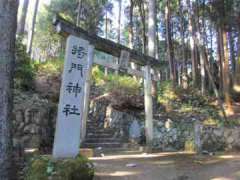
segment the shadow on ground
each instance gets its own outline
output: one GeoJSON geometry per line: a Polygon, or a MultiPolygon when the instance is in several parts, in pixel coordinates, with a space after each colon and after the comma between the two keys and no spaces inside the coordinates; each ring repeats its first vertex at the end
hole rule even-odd
{"type": "Polygon", "coordinates": [[[106,154],[102,157],[96,157],[92,158],[96,168],[96,173],[95,180],[240,180],[240,153],[218,154],[213,156],[201,155],[195,155],[195,154],[179,152],[175,153],[161,153],[147,154],[134,151],[136,152],[117,152],[109,154],[106,154]]]}

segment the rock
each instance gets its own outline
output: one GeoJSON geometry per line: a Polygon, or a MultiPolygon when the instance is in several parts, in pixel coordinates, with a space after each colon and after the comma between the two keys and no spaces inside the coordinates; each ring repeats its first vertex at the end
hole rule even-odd
{"type": "Polygon", "coordinates": [[[34,85],[36,90],[42,97],[50,99],[54,101],[57,101],[59,97],[60,88],[61,84],[61,75],[59,74],[53,74],[50,76],[46,73],[38,73],[36,77],[34,85]]]}
{"type": "Polygon", "coordinates": [[[173,123],[171,119],[168,118],[166,122],[165,123],[165,128],[168,130],[170,130],[172,126],[173,123]]]}
{"type": "Polygon", "coordinates": [[[19,110],[15,112],[15,118],[16,122],[15,120],[16,123],[21,122],[25,121],[24,120],[24,113],[20,110],[19,110]]]}
{"type": "Polygon", "coordinates": [[[30,108],[29,110],[30,106],[29,105],[28,109],[25,110],[24,117],[25,117],[24,120],[26,121],[23,121],[27,124],[29,124],[31,122],[32,116],[32,112],[30,108]]]}
{"type": "Polygon", "coordinates": [[[161,121],[158,121],[157,124],[159,127],[163,127],[164,125],[165,124],[161,121]]]}
{"type": "Polygon", "coordinates": [[[14,101],[14,105],[13,114],[14,112],[13,129],[14,133],[13,136],[14,142],[14,146],[21,143],[23,147],[29,147],[29,148],[33,147],[40,148],[42,142],[52,142],[52,139],[54,131],[55,125],[54,125],[56,117],[56,105],[51,103],[47,100],[43,99],[36,94],[34,94],[27,92],[23,92],[15,91],[14,101]]]}
{"type": "Polygon", "coordinates": [[[232,144],[230,143],[234,142],[234,138],[231,136],[227,138],[227,143],[232,144]]]}
{"type": "Polygon", "coordinates": [[[17,127],[19,131],[23,130],[25,124],[23,123],[25,122],[21,122],[19,126],[17,127]]]}
{"type": "Polygon", "coordinates": [[[26,134],[31,132],[31,125],[28,125],[24,127],[23,132],[26,133],[26,134]]]}
{"type": "Polygon", "coordinates": [[[219,136],[223,136],[223,131],[224,133],[223,129],[215,129],[213,132],[216,136],[221,137],[219,136]]]}
{"type": "Polygon", "coordinates": [[[18,138],[13,138],[13,146],[16,147],[20,145],[21,143],[20,139],[18,138]]]}
{"type": "Polygon", "coordinates": [[[137,167],[137,164],[133,163],[128,163],[130,164],[126,164],[126,167],[137,167]]]}
{"type": "Polygon", "coordinates": [[[21,142],[24,144],[27,144],[31,138],[29,135],[25,135],[21,138],[21,142]]]}
{"type": "Polygon", "coordinates": [[[34,124],[30,124],[30,125],[25,126],[23,130],[25,132],[23,133],[28,133],[35,134],[39,132],[39,127],[38,126],[34,124]]]}
{"type": "Polygon", "coordinates": [[[232,130],[230,129],[224,129],[224,137],[226,138],[230,136],[231,136],[232,132],[232,130]]]}
{"type": "Polygon", "coordinates": [[[26,146],[30,148],[38,148],[41,142],[41,139],[39,135],[33,135],[29,140],[26,146]]]}
{"type": "Polygon", "coordinates": [[[139,138],[141,134],[141,131],[140,126],[137,120],[134,120],[131,124],[129,130],[129,134],[130,138],[139,138]]]}

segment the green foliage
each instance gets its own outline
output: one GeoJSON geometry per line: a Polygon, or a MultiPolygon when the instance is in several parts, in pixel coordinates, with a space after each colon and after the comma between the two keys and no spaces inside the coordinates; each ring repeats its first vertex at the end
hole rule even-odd
{"type": "Polygon", "coordinates": [[[104,85],[105,81],[104,80],[105,77],[103,71],[100,70],[99,66],[94,66],[92,69],[92,77],[94,82],[96,86],[100,86],[104,85]]]}
{"type": "Polygon", "coordinates": [[[47,59],[53,57],[57,57],[57,55],[63,51],[65,42],[65,38],[64,38],[60,36],[56,33],[52,24],[52,19],[54,15],[54,11],[50,8],[52,7],[45,6],[41,9],[38,14],[38,20],[36,24],[36,30],[33,43],[33,46],[38,48],[38,53],[41,54],[41,58],[47,59]]]}
{"type": "Polygon", "coordinates": [[[18,88],[22,90],[33,90],[33,83],[35,76],[35,72],[34,65],[31,61],[30,57],[29,56],[26,52],[26,47],[22,44],[22,40],[19,38],[18,37],[16,44],[16,60],[14,78],[14,82],[15,88],[18,88]]]}
{"type": "Polygon", "coordinates": [[[127,95],[136,95],[140,93],[140,83],[138,81],[131,77],[127,76],[109,75],[111,76],[108,76],[106,85],[105,90],[107,91],[118,92],[123,93],[127,95]]]}
{"type": "MultiPolygon", "coordinates": [[[[77,20],[77,15],[78,1],[74,0],[52,0],[49,5],[43,6],[39,11],[36,26],[36,30],[34,38],[33,46],[38,48],[38,53],[41,54],[41,58],[48,59],[53,57],[58,58],[60,53],[64,50],[66,42],[66,38],[60,36],[56,33],[52,24],[52,20],[55,14],[59,14],[67,20],[75,24],[77,20]]],[[[103,19],[104,16],[102,14],[104,6],[107,2],[107,0],[95,1],[97,0],[90,0],[86,1],[82,1],[84,11],[85,19],[81,21],[81,27],[91,33],[96,34],[100,23],[103,19]]]]}
{"type": "Polygon", "coordinates": [[[104,91],[107,92],[112,92],[123,93],[127,95],[136,95],[140,93],[141,83],[132,77],[128,76],[124,76],[112,74],[110,74],[107,76],[104,75],[103,71],[97,66],[95,66],[92,71],[92,75],[94,83],[98,86],[103,87],[104,91]]]}
{"type": "Polygon", "coordinates": [[[209,7],[206,7],[208,11],[207,11],[209,16],[213,23],[214,23],[219,26],[229,25],[229,24],[233,23],[234,20],[235,22],[238,17],[233,17],[235,16],[234,11],[234,6],[239,3],[238,0],[235,0],[236,2],[236,4],[234,4],[234,0],[213,0],[215,1],[213,1],[209,3],[209,7]]]}
{"type": "Polygon", "coordinates": [[[50,180],[48,179],[55,180],[92,180],[94,175],[94,171],[92,163],[86,158],[82,156],[78,155],[75,159],[62,159],[56,160],[49,156],[37,156],[30,161],[26,169],[25,180],[50,180]]]}
{"type": "Polygon", "coordinates": [[[178,97],[175,91],[175,90],[172,85],[171,81],[164,81],[166,82],[161,82],[161,84],[158,89],[158,100],[160,103],[167,104],[171,101],[173,100],[177,100],[178,97]]]}
{"type": "Polygon", "coordinates": [[[197,90],[193,88],[185,89],[178,87],[173,88],[171,81],[167,81],[165,82],[161,82],[158,93],[158,100],[165,108],[166,112],[170,113],[172,116],[173,112],[178,112],[177,115],[179,116],[183,115],[183,119],[188,113],[189,115],[193,114],[197,115],[201,115],[201,117],[206,117],[206,118],[203,123],[207,125],[222,125],[222,123],[220,115],[219,110],[212,102],[211,98],[207,96],[203,96],[199,94],[197,90]]]}
{"type": "Polygon", "coordinates": [[[194,140],[190,139],[185,141],[185,145],[184,150],[188,152],[195,152],[196,150],[195,144],[194,140]]]}
{"type": "Polygon", "coordinates": [[[41,63],[35,63],[35,67],[36,71],[40,73],[51,74],[59,74],[63,71],[64,61],[63,59],[54,59],[41,63]]]}
{"type": "Polygon", "coordinates": [[[224,126],[232,128],[233,127],[239,127],[240,125],[240,118],[236,118],[238,119],[229,119],[229,120],[224,122],[224,126]]]}

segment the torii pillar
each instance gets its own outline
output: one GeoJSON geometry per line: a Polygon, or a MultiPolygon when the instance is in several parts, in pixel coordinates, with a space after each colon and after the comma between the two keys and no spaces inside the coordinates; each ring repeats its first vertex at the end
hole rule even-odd
{"type": "Polygon", "coordinates": [[[152,87],[151,72],[151,67],[148,65],[147,64],[144,68],[144,97],[145,115],[145,127],[146,143],[147,147],[146,151],[149,152],[153,151],[152,150],[153,132],[153,120],[152,97],[151,91],[152,87]]]}

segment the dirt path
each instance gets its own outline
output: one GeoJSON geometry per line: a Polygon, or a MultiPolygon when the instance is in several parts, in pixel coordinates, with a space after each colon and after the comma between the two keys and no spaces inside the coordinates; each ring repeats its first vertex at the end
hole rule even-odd
{"type": "Polygon", "coordinates": [[[104,157],[100,157],[92,158],[96,168],[96,173],[95,180],[240,180],[240,154],[230,154],[210,156],[197,156],[192,154],[182,153],[164,153],[146,154],[134,152],[124,152],[120,153],[115,153],[115,155],[105,155],[104,157]],[[136,167],[128,167],[125,165],[130,163],[136,164],[136,167]]]}

